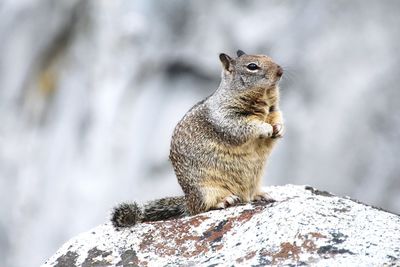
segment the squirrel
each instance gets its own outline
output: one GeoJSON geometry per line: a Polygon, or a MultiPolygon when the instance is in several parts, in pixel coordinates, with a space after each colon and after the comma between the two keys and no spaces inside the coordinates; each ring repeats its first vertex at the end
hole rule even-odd
{"type": "Polygon", "coordinates": [[[169,157],[184,195],[179,197],[169,197],[151,201],[141,206],[135,203],[123,203],[114,208],[111,217],[112,224],[117,228],[132,226],[140,222],[165,220],[198,214],[214,209],[223,209],[236,204],[257,201],[274,202],[272,198],[262,190],[261,183],[263,171],[266,161],[279,137],[283,136],[284,131],[282,114],[279,108],[279,89],[278,84],[283,74],[283,69],[269,57],[264,55],[249,55],[238,49],[236,58],[232,58],[222,52],[219,56],[222,66],[221,82],[218,88],[214,93],[191,108],[184,116],[175,128],[172,137],[169,157]]]}

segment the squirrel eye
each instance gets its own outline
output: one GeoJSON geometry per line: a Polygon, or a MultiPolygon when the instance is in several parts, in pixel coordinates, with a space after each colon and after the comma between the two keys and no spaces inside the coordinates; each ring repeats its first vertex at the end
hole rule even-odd
{"type": "Polygon", "coordinates": [[[255,63],[251,63],[247,65],[247,69],[252,70],[253,71],[258,69],[259,68],[255,63]]]}

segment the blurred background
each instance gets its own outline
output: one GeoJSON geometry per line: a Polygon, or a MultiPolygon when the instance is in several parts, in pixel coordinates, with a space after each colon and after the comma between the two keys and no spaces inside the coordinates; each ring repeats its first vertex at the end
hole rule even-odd
{"type": "Polygon", "coordinates": [[[400,213],[400,52],[400,1],[281,1],[196,1],[174,0],[167,1],[131,0],[1,0],[0,5],[0,266],[20,267],[40,265],[71,237],[107,221],[111,208],[120,201],[135,200],[141,202],[162,196],[182,194],[168,159],[170,137],[174,126],[191,106],[213,92],[218,87],[220,74],[219,51],[233,55],[237,49],[256,54],[268,54],[286,69],[285,78],[281,83],[282,95],[281,105],[286,121],[286,133],[269,160],[264,185],[307,184],[341,195],[345,195],[400,213]]]}

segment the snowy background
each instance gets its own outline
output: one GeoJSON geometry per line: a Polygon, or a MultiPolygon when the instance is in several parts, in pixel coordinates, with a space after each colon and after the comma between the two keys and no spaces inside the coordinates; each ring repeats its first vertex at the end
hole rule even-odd
{"type": "Polygon", "coordinates": [[[400,213],[400,1],[242,1],[237,1],[63,0],[1,0],[0,5],[0,266],[15,267],[38,266],[69,238],[108,220],[109,211],[116,203],[126,200],[144,201],[161,196],[182,194],[168,159],[170,137],[174,126],[191,106],[211,93],[218,86],[220,72],[219,51],[233,55],[239,47],[248,53],[268,54],[287,70],[282,84],[282,108],[286,121],[286,136],[280,142],[269,161],[265,178],[265,185],[292,184],[309,184],[340,195],[346,195],[400,213]]]}

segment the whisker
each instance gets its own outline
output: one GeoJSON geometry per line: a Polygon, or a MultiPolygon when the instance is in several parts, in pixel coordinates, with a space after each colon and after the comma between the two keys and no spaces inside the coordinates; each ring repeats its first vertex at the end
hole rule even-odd
{"type": "Polygon", "coordinates": [[[284,73],[282,77],[282,81],[286,83],[290,86],[291,85],[295,82],[297,74],[293,69],[287,66],[282,66],[284,73]]]}

